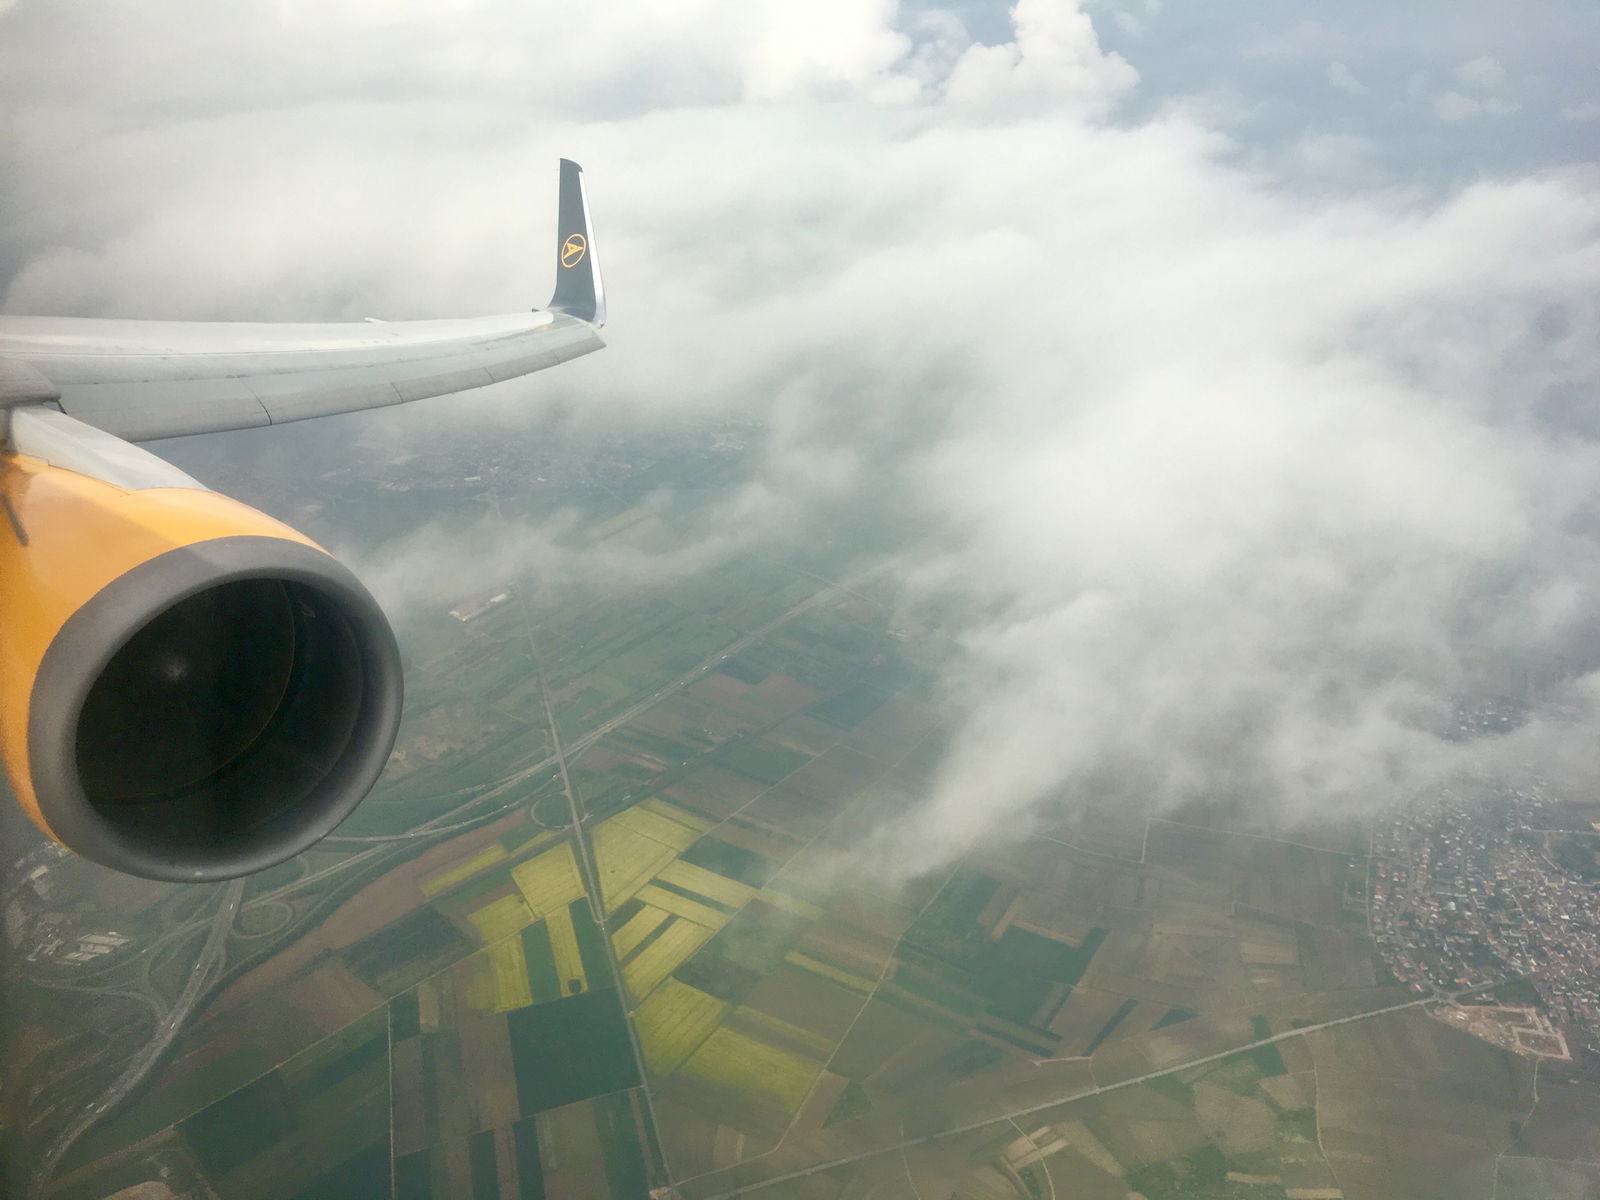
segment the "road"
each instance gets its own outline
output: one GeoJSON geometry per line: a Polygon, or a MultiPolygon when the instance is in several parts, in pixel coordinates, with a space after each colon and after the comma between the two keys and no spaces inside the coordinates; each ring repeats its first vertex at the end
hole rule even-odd
{"type": "MultiPolygon", "coordinates": [[[[707,657],[660,688],[564,747],[557,739],[555,752],[506,778],[464,804],[419,825],[405,835],[387,835],[380,844],[252,899],[252,905],[268,898],[279,898],[310,883],[344,872],[382,852],[386,844],[436,835],[458,820],[462,810],[502,796],[535,775],[552,768],[559,769],[611,733],[698,681],[724,660],[751,646],[769,633],[820,604],[850,589],[841,583],[813,594],[754,630],[707,657]]],[[[182,930],[164,935],[163,940],[169,939],[182,930]]]]}
{"type": "Polygon", "coordinates": [[[905,1151],[946,1138],[976,1131],[992,1125],[1055,1109],[1063,1105],[1139,1085],[1183,1071],[1298,1037],[1392,1013],[1458,999],[1471,993],[1464,991],[1446,996],[1432,995],[1291,1030],[1196,1058],[1135,1077],[1086,1089],[1048,1101],[948,1129],[891,1144],[869,1151],[824,1162],[710,1196],[705,1200],[727,1200],[759,1191],[786,1182],[833,1170],[885,1154],[905,1151]]]}
{"type": "MultiPolygon", "coordinates": [[[[397,844],[449,833],[481,822],[488,814],[481,813],[462,821],[461,814],[504,795],[534,776],[553,767],[565,775],[567,763],[616,730],[715,670],[720,664],[806,612],[850,590],[856,581],[828,585],[714,652],[661,687],[564,747],[546,699],[555,752],[402,835],[373,836],[371,847],[251,899],[251,905],[275,903],[313,883],[345,873],[392,851],[397,844]]],[[[227,883],[221,905],[209,919],[210,931],[181,994],[158,1022],[149,1042],[130,1060],[114,1082],[73,1120],[40,1159],[31,1196],[43,1197],[56,1166],[68,1150],[93,1124],[125,1098],[146,1076],[170,1046],[202,995],[222,974],[226,964],[225,947],[243,897],[245,879],[227,883]]],[[[148,975],[160,949],[190,936],[204,921],[185,921],[143,946],[139,954],[107,968],[105,975],[117,974],[138,962],[135,994],[157,1014],[161,1005],[148,975]]],[[[582,849],[584,825],[568,783],[572,820],[582,849]]],[[[84,974],[77,974],[77,986],[42,978],[34,981],[46,987],[63,986],[76,991],[99,990],[83,986],[84,974]]],[[[591,878],[591,894],[598,905],[598,891],[591,878]]],[[[103,989],[114,993],[117,987],[108,980],[103,989]]]]}
{"type": "MultiPolygon", "coordinates": [[[[345,873],[372,860],[394,846],[471,827],[496,814],[479,813],[463,821],[462,812],[503,796],[534,776],[576,758],[603,738],[709,674],[723,662],[810,609],[851,591],[871,571],[847,583],[833,584],[801,600],[782,613],[717,650],[646,697],[547,757],[506,777],[467,800],[403,834],[337,837],[340,842],[371,842],[371,847],[250,899],[250,906],[281,899],[311,884],[345,873]]],[[[201,922],[190,920],[169,930],[139,949],[141,959],[178,939],[188,937],[201,922]]],[[[102,969],[75,972],[75,981],[103,978],[125,969],[131,959],[125,958],[102,969]]],[[[30,981],[47,988],[58,984],[56,978],[32,976],[30,981]]]]}
{"type": "Polygon", "coordinates": [[[181,993],[158,1023],[148,1043],[130,1059],[117,1079],[62,1132],[40,1160],[31,1188],[31,1200],[39,1200],[47,1194],[56,1165],[81,1135],[136,1088],[166,1051],[207,989],[222,973],[225,963],[225,948],[243,896],[245,879],[235,879],[223,886],[221,900],[210,920],[211,929],[181,993]]]}

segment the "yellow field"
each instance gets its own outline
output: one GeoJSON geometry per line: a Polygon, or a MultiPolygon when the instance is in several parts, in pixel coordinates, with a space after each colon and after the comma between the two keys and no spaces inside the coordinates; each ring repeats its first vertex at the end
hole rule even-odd
{"type": "Polygon", "coordinates": [[[620,823],[631,811],[600,824],[594,832],[592,843],[603,903],[609,913],[632,897],[663,867],[672,861],[678,851],[638,832],[632,825],[620,823]]]}
{"type": "Polygon", "coordinates": [[[519,936],[511,936],[492,944],[481,953],[469,986],[468,1004],[482,1011],[505,1012],[532,1004],[532,999],[522,941],[519,936]]]}
{"type": "Polygon", "coordinates": [[[589,989],[569,908],[563,907],[549,914],[546,919],[557,975],[563,995],[572,995],[589,989]],[[573,980],[579,981],[580,987],[576,991],[570,986],[573,980]]]}
{"type": "Polygon", "coordinates": [[[604,905],[608,911],[615,911],[699,838],[710,824],[681,809],[653,797],[605,821],[595,828],[591,841],[604,905]]]}
{"type": "Polygon", "coordinates": [[[709,1037],[731,1006],[725,1002],[669,977],[639,1008],[634,1015],[635,1025],[647,1066],[653,1074],[664,1076],[675,1070],[709,1037]]]}
{"type": "Polygon", "coordinates": [[[647,884],[639,889],[637,896],[643,903],[661,909],[713,931],[721,928],[728,919],[728,915],[717,909],[651,884],[647,884]]]}
{"type": "Polygon", "coordinates": [[[755,892],[754,888],[679,859],[667,865],[659,874],[660,879],[724,904],[737,908],[742,906],[755,892]]]}
{"type": "Polygon", "coordinates": [[[846,971],[796,951],[786,955],[785,961],[792,965],[835,982],[849,989],[863,994],[871,992],[876,985],[876,981],[846,971]]]}
{"type": "Polygon", "coordinates": [[[706,828],[706,823],[690,816],[687,812],[653,798],[615,816],[611,821],[630,829],[640,836],[647,837],[679,853],[688,848],[706,828]]]}
{"type": "Polygon", "coordinates": [[[469,919],[477,931],[480,938],[486,944],[495,942],[533,923],[535,919],[520,896],[510,895],[493,902],[469,914],[469,919]]]}
{"type": "Polygon", "coordinates": [[[507,851],[498,843],[493,843],[470,857],[429,877],[421,882],[420,889],[424,895],[431,897],[463,881],[472,875],[507,858],[507,851]]]}
{"type": "Polygon", "coordinates": [[[764,902],[782,910],[809,920],[814,920],[822,916],[822,910],[814,905],[774,889],[766,888],[756,893],[756,897],[764,902]]]}
{"type": "Polygon", "coordinates": [[[536,918],[544,917],[585,894],[571,844],[565,842],[513,868],[511,872],[512,878],[526,899],[529,908],[536,918]]]}
{"type": "Polygon", "coordinates": [[[652,932],[671,915],[663,910],[646,907],[627,921],[612,937],[614,953],[620,961],[629,954],[652,932]]]}
{"type": "Polygon", "coordinates": [[[755,1097],[777,1105],[784,1113],[793,1114],[804,1101],[821,1067],[819,1062],[805,1059],[720,1026],[681,1067],[679,1073],[731,1091],[755,1097]]]}
{"type": "Polygon", "coordinates": [[[690,830],[696,837],[708,831],[715,823],[696,816],[682,808],[655,797],[650,797],[632,811],[649,813],[690,830]]]}
{"type": "Polygon", "coordinates": [[[657,939],[622,967],[623,980],[630,998],[635,1005],[641,1002],[682,963],[712,936],[712,931],[692,922],[674,919],[657,939]]]}

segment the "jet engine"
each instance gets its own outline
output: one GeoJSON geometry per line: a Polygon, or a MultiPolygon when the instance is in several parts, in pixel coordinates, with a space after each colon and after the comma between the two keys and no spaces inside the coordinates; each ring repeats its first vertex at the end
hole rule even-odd
{"type": "Polygon", "coordinates": [[[160,458],[49,409],[16,409],[0,469],[0,750],[20,805],[44,832],[76,853],[131,874],[173,881],[219,880],[253,872],[290,858],[337,827],[375,783],[392,749],[401,711],[402,679],[396,641],[377,603],[349,571],[298,531],[201,485],[160,458]]]}

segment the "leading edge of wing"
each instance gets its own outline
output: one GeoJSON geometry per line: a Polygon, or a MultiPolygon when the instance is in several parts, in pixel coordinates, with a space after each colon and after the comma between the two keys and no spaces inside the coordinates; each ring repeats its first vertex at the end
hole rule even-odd
{"type": "Polygon", "coordinates": [[[557,288],[549,310],[477,318],[395,322],[305,323],[217,323],[0,316],[0,359],[23,364],[60,394],[57,404],[66,414],[131,441],[262,426],[396,404],[471,389],[535,372],[604,347],[597,328],[604,319],[604,301],[579,168],[562,159],[561,217],[558,232],[557,288]]]}
{"type": "Polygon", "coordinates": [[[471,321],[410,322],[345,326],[287,325],[277,327],[209,325],[142,330],[60,327],[48,348],[13,321],[0,318],[0,354],[26,362],[56,388],[59,407],[70,416],[131,441],[262,426],[396,404],[475,388],[525,375],[600,349],[604,344],[594,326],[564,315],[537,312],[471,321]],[[74,347],[69,340],[79,331],[83,340],[74,347]]]}

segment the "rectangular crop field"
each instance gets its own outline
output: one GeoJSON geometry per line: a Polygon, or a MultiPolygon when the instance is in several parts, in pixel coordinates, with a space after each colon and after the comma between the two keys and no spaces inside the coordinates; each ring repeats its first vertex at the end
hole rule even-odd
{"type": "Polygon", "coordinates": [[[495,942],[533,923],[535,919],[522,897],[517,895],[507,895],[469,914],[468,919],[473,926],[481,941],[487,944],[495,942]]]}
{"type": "Polygon", "coordinates": [[[505,848],[497,841],[461,861],[423,880],[419,886],[424,895],[431,897],[454,886],[480,871],[506,859],[508,855],[505,848]]]}
{"type": "Polygon", "coordinates": [[[669,1075],[695,1052],[717,1027],[731,1008],[729,1004],[669,977],[640,1006],[633,1017],[648,1069],[656,1076],[669,1075]]]}
{"type": "Polygon", "coordinates": [[[532,1004],[546,1003],[558,999],[565,994],[563,984],[557,972],[549,930],[543,922],[524,928],[521,936],[532,1004]]]}
{"type": "Polygon", "coordinates": [[[719,751],[716,760],[718,765],[763,784],[774,785],[810,760],[807,756],[796,751],[767,741],[757,741],[735,743],[719,751]]]}
{"type": "Polygon", "coordinates": [[[804,1101],[821,1068],[821,1063],[774,1047],[724,1027],[715,1031],[679,1070],[682,1075],[760,1101],[772,1104],[789,1114],[794,1113],[804,1101]]]}
{"type": "Polygon", "coordinates": [[[581,956],[572,916],[568,908],[564,907],[551,913],[546,920],[557,978],[563,995],[572,994],[587,990],[590,985],[581,956]]]}
{"type": "Polygon", "coordinates": [[[584,895],[584,889],[578,869],[572,845],[566,841],[513,868],[511,874],[535,918],[541,918],[566,907],[570,902],[584,895]]]}
{"type": "Polygon", "coordinates": [[[648,884],[637,891],[637,899],[652,907],[659,908],[713,931],[726,923],[728,915],[720,909],[712,907],[653,884],[648,884]]]}
{"type": "Polygon", "coordinates": [[[647,997],[658,985],[712,936],[712,931],[692,922],[676,918],[664,928],[659,936],[622,966],[622,976],[631,1000],[637,1004],[647,997]]]}
{"type": "Polygon", "coordinates": [[[481,994],[473,996],[474,1006],[491,1012],[504,1012],[533,1003],[522,937],[510,936],[492,944],[484,950],[482,972],[474,979],[483,981],[481,994]]]}
{"type": "Polygon", "coordinates": [[[659,879],[733,908],[741,907],[757,890],[750,886],[680,859],[671,863],[659,873],[659,879]]]}
{"type": "Polygon", "coordinates": [[[849,972],[807,955],[796,951],[788,954],[785,961],[798,968],[837,983],[850,990],[864,995],[870,993],[877,984],[877,980],[849,972]]]}
{"type": "Polygon", "coordinates": [[[757,899],[792,916],[800,917],[805,920],[815,920],[821,917],[823,911],[817,906],[783,891],[768,887],[756,893],[757,899]]]}
{"type": "Polygon", "coordinates": [[[707,824],[683,810],[653,798],[600,823],[592,835],[592,844],[603,899],[607,912],[614,911],[699,838],[707,824]]]}
{"type": "Polygon", "coordinates": [[[343,951],[342,957],[355,974],[382,994],[389,995],[402,991],[446,966],[465,957],[473,944],[448,920],[430,906],[413,911],[369,934],[343,951]]]}
{"type": "Polygon", "coordinates": [[[630,954],[651,934],[672,915],[663,910],[646,906],[626,921],[612,936],[613,950],[619,960],[624,959],[630,954]]]}
{"type": "Polygon", "coordinates": [[[606,988],[564,998],[552,1003],[522,1008],[506,1014],[521,1112],[526,1116],[636,1085],[639,1081],[620,1001],[615,989],[606,988]]]}

